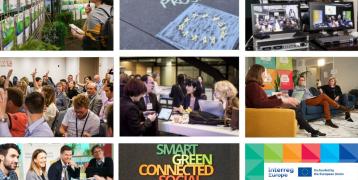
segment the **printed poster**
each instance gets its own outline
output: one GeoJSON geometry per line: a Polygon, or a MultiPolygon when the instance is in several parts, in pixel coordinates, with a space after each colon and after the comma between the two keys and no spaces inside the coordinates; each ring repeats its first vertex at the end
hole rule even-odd
{"type": "Polygon", "coordinates": [[[239,144],[119,144],[119,179],[134,180],[172,180],[176,179],[181,180],[239,180],[239,144]]]}
{"type": "Polygon", "coordinates": [[[24,26],[24,13],[19,13],[17,16],[17,25],[16,29],[17,41],[17,45],[23,44],[24,26]]]}
{"type": "Polygon", "coordinates": [[[0,15],[4,13],[5,13],[5,9],[4,6],[5,8],[4,0],[0,0],[0,15]]]}
{"type": "Polygon", "coordinates": [[[9,9],[10,11],[13,10],[17,9],[17,0],[9,0],[9,9]]]}
{"type": "Polygon", "coordinates": [[[275,81],[277,78],[277,74],[276,70],[272,69],[266,69],[266,78],[264,80],[264,85],[263,89],[266,90],[274,90],[275,88],[275,81]]]}
{"type": "Polygon", "coordinates": [[[26,6],[26,0],[20,0],[20,7],[22,7],[26,6]]]}
{"type": "Polygon", "coordinates": [[[246,168],[246,180],[276,180],[280,179],[299,180],[335,180],[339,179],[350,180],[355,180],[358,176],[358,144],[246,144],[245,158],[246,168]]]}
{"type": "Polygon", "coordinates": [[[26,40],[28,40],[30,35],[30,9],[26,9],[28,10],[25,10],[25,32],[26,40]]]}
{"type": "Polygon", "coordinates": [[[289,90],[294,89],[293,75],[293,71],[283,70],[277,70],[277,72],[280,78],[280,84],[281,84],[280,86],[281,90],[289,90]]]}
{"type": "Polygon", "coordinates": [[[292,59],[292,57],[276,57],[276,69],[279,70],[293,70],[292,59]]]}
{"type": "Polygon", "coordinates": [[[2,36],[3,46],[4,50],[11,50],[12,46],[13,46],[13,42],[15,35],[14,18],[10,16],[2,21],[2,36]]]}
{"type": "Polygon", "coordinates": [[[255,63],[258,64],[259,64],[265,67],[266,68],[271,69],[275,69],[276,67],[276,59],[273,57],[256,57],[255,59],[255,63]]]}

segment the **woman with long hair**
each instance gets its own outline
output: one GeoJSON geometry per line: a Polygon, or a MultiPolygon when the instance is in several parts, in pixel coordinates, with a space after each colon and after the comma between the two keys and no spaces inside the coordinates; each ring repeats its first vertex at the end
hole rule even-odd
{"type": "Polygon", "coordinates": [[[237,97],[238,91],[236,87],[229,81],[225,80],[223,80],[215,83],[214,88],[214,92],[215,98],[219,99],[223,104],[224,110],[225,110],[224,115],[225,119],[227,118],[231,119],[232,117],[233,108],[234,109],[239,109],[239,98],[237,97]]]}
{"type": "Polygon", "coordinates": [[[51,128],[56,116],[56,114],[58,111],[58,110],[55,103],[56,98],[55,97],[55,92],[54,88],[48,85],[46,85],[42,87],[42,91],[41,92],[43,95],[45,100],[45,104],[44,115],[43,115],[46,121],[49,125],[51,128]]]}
{"type": "Polygon", "coordinates": [[[33,152],[32,157],[30,167],[26,175],[26,180],[48,180],[47,174],[46,172],[47,154],[45,150],[41,149],[37,149],[33,152]]]}
{"type": "Polygon", "coordinates": [[[275,108],[279,107],[284,108],[288,108],[292,109],[296,111],[296,119],[301,129],[305,129],[307,132],[311,133],[311,137],[325,136],[326,134],[322,133],[319,131],[312,128],[306,120],[302,116],[301,108],[300,108],[299,103],[295,98],[282,96],[282,93],[279,93],[273,96],[268,97],[263,88],[264,80],[267,76],[265,68],[261,65],[255,63],[249,70],[246,76],[246,81],[245,79],[246,87],[246,106],[249,108],[275,108]]]}

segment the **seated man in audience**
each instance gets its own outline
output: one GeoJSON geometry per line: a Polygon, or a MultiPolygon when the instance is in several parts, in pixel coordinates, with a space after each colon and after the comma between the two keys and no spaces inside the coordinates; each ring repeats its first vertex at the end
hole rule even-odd
{"type": "Polygon", "coordinates": [[[112,158],[104,156],[104,152],[103,147],[99,145],[95,145],[91,150],[91,152],[93,157],[94,158],[90,160],[85,172],[86,172],[86,177],[88,178],[96,176],[96,175],[102,178],[106,178],[104,179],[111,178],[112,180],[113,176],[113,162],[112,158]]]}
{"type": "Polygon", "coordinates": [[[8,96],[6,107],[6,112],[8,115],[10,128],[10,132],[13,137],[22,137],[25,135],[26,127],[28,123],[28,118],[26,114],[26,113],[20,111],[20,109],[23,105],[23,94],[21,90],[17,88],[12,87],[7,89],[7,98],[8,96]]]}
{"type": "MultiPolygon", "coordinates": [[[[26,130],[25,137],[52,137],[53,133],[45,120],[43,116],[44,107],[45,102],[44,98],[41,94],[37,92],[33,92],[28,95],[25,100],[25,106],[26,112],[29,116],[27,129],[26,130]]],[[[6,113],[7,96],[7,92],[0,88],[0,137],[8,137],[13,135],[10,133],[9,124],[9,118],[6,113]]]]}
{"type": "Polygon", "coordinates": [[[100,112],[100,116],[99,116],[101,120],[105,120],[105,122],[107,118],[105,113],[108,106],[112,104],[113,104],[113,83],[109,83],[105,85],[104,89],[107,99],[104,103],[102,107],[100,112]]]}
{"type": "Polygon", "coordinates": [[[92,82],[86,86],[87,93],[89,100],[89,109],[97,115],[99,115],[103,104],[101,99],[99,95],[97,93],[96,84],[92,82]]]}
{"type": "Polygon", "coordinates": [[[72,159],[73,152],[70,146],[65,145],[61,147],[60,152],[60,159],[51,165],[48,171],[48,174],[49,180],[64,180],[79,179],[80,177],[80,168],[72,159]]]}
{"type": "Polygon", "coordinates": [[[100,91],[102,88],[103,84],[101,80],[99,75],[97,74],[95,75],[94,76],[94,82],[96,85],[97,92],[100,93],[100,91]]]}
{"type": "MultiPolygon", "coordinates": [[[[301,76],[299,79],[298,86],[294,89],[304,91],[304,94],[303,99],[307,105],[314,106],[322,106],[324,111],[325,125],[327,125],[334,128],[338,128],[338,126],[332,122],[331,115],[330,106],[334,107],[333,108],[341,110],[345,112],[349,112],[349,108],[346,107],[342,105],[340,105],[329,97],[326,94],[322,93],[318,96],[313,96],[309,90],[305,87],[305,77],[301,76]]],[[[349,122],[349,120],[353,122],[351,119],[347,119],[349,122]]]]}
{"type": "Polygon", "coordinates": [[[89,109],[89,99],[84,95],[81,94],[74,97],[73,103],[73,107],[68,109],[65,115],[60,128],[60,133],[65,137],[89,137],[94,136],[99,134],[100,122],[100,120],[98,116],[91,111],[89,109]]]}
{"type": "MultiPolygon", "coordinates": [[[[141,98],[138,104],[139,109],[142,111],[154,111],[159,114],[160,110],[161,110],[161,106],[157,99],[157,97],[153,92],[154,86],[154,82],[153,78],[149,75],[145,75],[141,77],[141,79],[144,83],[146,86],[147,91],[145,95],[141,98]]],[[[154,136],[158,135],[158,119],[157,119],[151,124],[153,125],[149,128],[147,128],[143,135],[146,136],[154,136]]],[[[144,121],[144,116],[143,118],[143,123],[144,121]]]]}
{"type": "Polygon", "coordinates": [[[43,76],[43,80],[42,84],[44,85],[48,85],[52,87],[56,87],[55,86],[54,82],[53,82],[51,77],[48,76],[49,72],[49,71],[43,76]]]}

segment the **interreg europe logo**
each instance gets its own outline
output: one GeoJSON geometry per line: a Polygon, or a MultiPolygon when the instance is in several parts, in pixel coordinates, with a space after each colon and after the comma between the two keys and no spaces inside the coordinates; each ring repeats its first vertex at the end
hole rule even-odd
{"type": "Polygon", "coordinates": [[[298,177],[312,177],[312,168],[310,167],[299,167],[298,170],[298,177]]]}
{"type": "Polygon", "coordinates": [[[270,177],[274,177],[285,178],[289,176],[290,174],[294,174],[295,170],[294,172],[294,168],[269,168],[268,171],[269,172],[268,175],[270,177]]]}

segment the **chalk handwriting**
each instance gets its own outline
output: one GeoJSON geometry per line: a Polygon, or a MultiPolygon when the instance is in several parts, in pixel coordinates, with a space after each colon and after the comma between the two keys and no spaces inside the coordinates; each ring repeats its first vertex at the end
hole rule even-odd
{"type": "Polygon", "coordinates": [[[180,5],[186,5],[186,4],[199,2],[201,0],[160,0],[160,2],[163,7],[163,8],[167,8],[168,3],[169,4],[172,4],[173,6],[180,5]]]}

